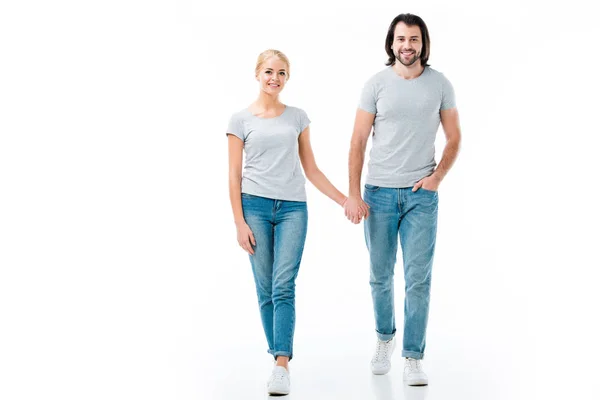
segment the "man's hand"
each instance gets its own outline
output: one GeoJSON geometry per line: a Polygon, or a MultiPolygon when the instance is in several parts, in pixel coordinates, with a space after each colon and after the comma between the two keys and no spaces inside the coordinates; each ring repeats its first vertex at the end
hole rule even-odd
{"type": "Polygon", "coordinates": [[[367,219],[369,215],[369,206],[364,202],[360,196],[350,196],[347,200],[344,205],[345,214],[348,219],[355,224],[359,223],[363,217],[367,219]]]}
{"type": "Polygon", "coordinates": [[[439,186],[441,182],[441,179],[437,178],[435,175],[431,175],[422,179],[413,186],[412,192],[416,192],[418,189],[422,188],[426,190],[433,191],[437,191],[439,186]]]}

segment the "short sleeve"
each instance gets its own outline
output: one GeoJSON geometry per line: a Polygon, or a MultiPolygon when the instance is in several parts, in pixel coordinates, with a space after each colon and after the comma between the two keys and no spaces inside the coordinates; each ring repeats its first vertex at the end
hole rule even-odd
{"type": "Polygon", "coordinates": [[[371,78],[365,85],[364,85],[360,99],[358,107],[359,108],[372,114],[376,114],[377,110],[376,105],[376,92],[374,82],[371,78]]]}
{"type": "Polygon", "coordinates": [[[226,134],[228,134],[226,135],[232,134],[239,138],[243,141],[245,141],[245,136],[243,120],[237,115],[233,115],[230,119],[226,134]]]}
{"type": "Polygon", "coordinates": [[[299,108],[298,117],[298,123],[299,133],[301,133],[308,127],[311,122],[307,114],[304,110],[300,109],[299,108]]]}
{"type": "Polygon", "coordinates": [[[456,103],[454,90],[452,85],[446,77],[442,75],[442,96],[440,110],[444,110],[454,108],[456,107],[456,103]]]}

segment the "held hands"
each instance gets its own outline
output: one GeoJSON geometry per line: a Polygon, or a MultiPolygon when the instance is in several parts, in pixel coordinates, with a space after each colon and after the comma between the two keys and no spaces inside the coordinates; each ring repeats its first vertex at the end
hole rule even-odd
{"type": "Polygon", "coordinates": [[[249,254],[252,255],[254,254],[254,250],[252,246],[256,246],[255,238],[249,226],[243,221],[239,223],[236,222],[238,244],[249,254]]]}
{"type": "Polygon", "coordinates": [[[349,196],[343,204],[345,214],[348,219],[355,224],[359,224],[363,216],[366,220],[369,215],[369,206],[362,199],[359,194],[359,196],[349,196]]]}

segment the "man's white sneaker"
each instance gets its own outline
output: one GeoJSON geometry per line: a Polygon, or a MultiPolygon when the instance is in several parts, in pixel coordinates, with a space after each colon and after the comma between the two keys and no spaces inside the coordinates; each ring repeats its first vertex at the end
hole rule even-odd
{"type": "Polygon", "coordinates": [[[423,386],[428,385],[428,377],[422,369],[421,360],[410,358],[406,358],[404,370],[404,382],[410,386],[423,386]]]}
{"type": "Polygon", "coordinates": [[[289,394],[290,390],[290,381],[289,374],[286,368],[281,366],[275,366],[271,375],[268,381],[267,386],[268,394],[273,395],[285,395],[289,394]]]}
{"type": "Polygon", "coordinates": [[[375,353],[371,361],[371,369],[373,374],[378,375],[382,375],[388,373],[391,368],[391,357],[393,352],[395,348],[396,342],[394,337],[390,341],[383,341],[379,339],[377,341],[375,353]]]}

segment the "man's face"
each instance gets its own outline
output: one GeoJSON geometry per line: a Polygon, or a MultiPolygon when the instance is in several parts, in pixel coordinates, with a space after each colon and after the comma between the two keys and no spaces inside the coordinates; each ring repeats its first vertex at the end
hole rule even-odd
{"type": "Polygon", "coordinates": [[[402,64],[406,66],[411,66],[417,62],[420,62],[420,58],[422,49],[422,40],[420,28],[416,25],[412,26],[407,26],[404,22],[400,22],[395,26],[394,39],[391,48],[397,60],[402,64]]]}

